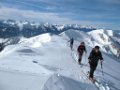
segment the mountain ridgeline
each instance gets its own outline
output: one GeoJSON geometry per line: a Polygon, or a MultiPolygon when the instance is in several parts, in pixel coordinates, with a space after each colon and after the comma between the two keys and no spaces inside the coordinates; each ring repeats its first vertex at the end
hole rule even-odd
{"type": "Polygon", "coordinates": [[[65,40],[69,40],[69,38],[74,38],[75,40],[80,42],[85,41],[90,47],[94,47],[95,45],[99,45],[104,52],[114,55],[118,57],[120,57],[120,34],[114,30],[110,30],[98,29],[96,30],[95,28],[91,27],[82,26],[74,24],[70,25],[71,24],[60,25],[56,24],[40,23],[36,23],[27,21],[21,22],[23,21],[7,20],[1,20],[0,23],[0,42],[7,44],[5,45],[10,45],[17,44],[21,42],[22,38],[29,38],[27,39],[41,35],[45,33],[48,33],[52,35],[54,34],[60,36],[69,37],[65,40]],[[80,41],[81,40],[83,41],[80,41]]]}
{"type": "Polygon", "coordinates": [[[64,31],[66,31],[70,29],[82,31],[88,32],[87,31],[95,30],[97,28],[82,26],[74,24],[67,24],[63,25],[53,24],[43,23],[45,24],[41,23],[37,23],[39,24],[32,22],[27,21],[21,22],[23,21],[8,20],[0,20],[0,38],[8,38],[12,37],[21,36],[28,38],[34,36],[45,33],[58,34],[59,34],[64,31]]]}

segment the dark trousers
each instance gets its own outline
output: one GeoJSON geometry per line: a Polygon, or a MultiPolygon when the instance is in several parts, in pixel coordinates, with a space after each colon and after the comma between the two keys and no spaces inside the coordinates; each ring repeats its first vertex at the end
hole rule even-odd
{"type": "Polygon", "coordinates": [[[94,74],[95,69],[96,71],[97,63],[91,62],[90,65],[90,70],[89,77],[93,78],[94,74]]]}
{"type": "Polygon", "coordinates": [[[72,51],[73,49],[73,43],[70,43],[70,47],[72,51]]]}
{"type": "Polygon", "coordinates": [[[81,53],[79,53],[79,57],[78,62],[81,63],[83,54],[83,52],[81,53]]]}

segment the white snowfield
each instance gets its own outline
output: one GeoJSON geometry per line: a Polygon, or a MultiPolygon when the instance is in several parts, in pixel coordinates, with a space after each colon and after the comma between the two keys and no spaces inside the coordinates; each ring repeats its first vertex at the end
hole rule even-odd
{"type": "Polygon", "coordinates": [[[103,51],[108,53],[111,54],[111,53],[115,55],[117,55],[117,50],[120,49],[120,35],[116,33],[113,32],[113,30],[105,30],[101,29],[99,30],[95,30],[87,33],[90,35],[92,42],[93,44],[94,42],[93,46],[96,42],[97,45],[100,45],[103,51]]]}
{"type": "Polygon", "coordinates": [[[120,90],[120,73],[119,68],[120,70],[120,62],[113,57],[114,56],[109,55],[104,52],[102,53],[104,58],[103,69],[104,77],[102,74],[102,70],[100,64],[99,64],[97,69],[95,73],[95,78],[97,79],[98,83],[95,85],[90,82],[87,77],[87,73],[89,70],[89,66],[87,58],[91,50],[94,45],[99,44],[97,40],[95,43],[95,41],[91,43],[91,36],[84,32],[77,31],[73,30],[69,30],[60,34],[59,36],[55,35],[45,34],[30,38],[26,39],[27,38],[22,38],[20,42],[18,44],[12,45],[7,46],[0,54],[0,90],[120,90]],[[87,50],[87,54],[84,54],[82,62],[84,64],[80,66],[80,65],[77,64],[77,48],[82,40],[86,42],[87,50]],[[69,46],[68,41],[70,37],[74,37],[76,41],[75,42],[73,51],[71,51],[69,46]]]}

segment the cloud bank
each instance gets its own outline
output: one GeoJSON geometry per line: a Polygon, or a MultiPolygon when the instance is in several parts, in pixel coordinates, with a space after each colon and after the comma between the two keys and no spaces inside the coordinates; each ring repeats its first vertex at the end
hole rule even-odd
{"type": "Polygon", "coordinates": [[[77,24],[92,25],[97,27],[101,27],[115,29],[119,29],[120,31],[120,0],[1,0],[0,3],[0,19],[10,19],[23,20],[27,20],[41,22],[59,23],[66,24],[76,23],[77,24]]]}

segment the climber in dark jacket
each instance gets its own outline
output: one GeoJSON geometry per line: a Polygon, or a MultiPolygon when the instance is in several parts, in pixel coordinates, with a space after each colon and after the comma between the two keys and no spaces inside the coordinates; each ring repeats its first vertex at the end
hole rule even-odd
{"type": "Polygon", "coordinates": [[[84,42],[80,42],[82,43],[78,46],[77,52],[78,51],[79,58],[78,59],[78,63],[81,64],[82,58],[84,52],[87,52],[86,49],[85,43],[84,42]]]}
{"type": "Polygon", "coordinates": [[[67,42],[70,42],[70,46],[71,50],[73,50],[74,38],[72,38],[67,42]]]}
{"type": "Polygon", "coordinates": [[[100,49],[99,51],[100,47],[99,46],[95,46],[95,49],[94,47],[90,54],[88,59],[89,59],[90,68],[89,79],[92,80],[93,80],[94,71],[95,71],[98,64],[99,59],[100,60],[102,64],[103,60],[103,59],[100,49]]]}
{"type": "Polygon", "coordinates": [[[4,48],[4,43],[0,43],[0,53],[4,48]]]}

